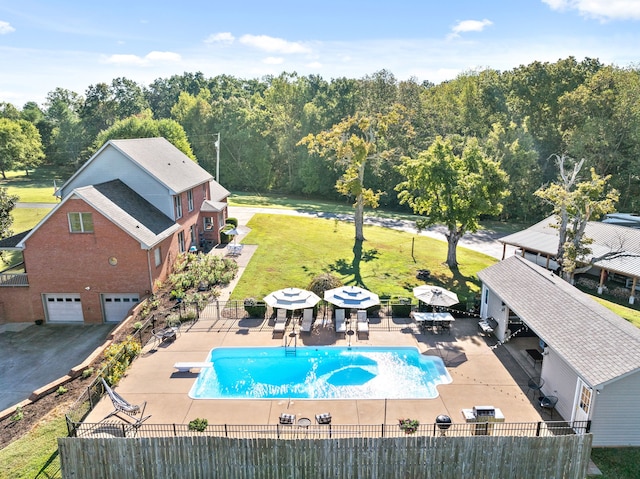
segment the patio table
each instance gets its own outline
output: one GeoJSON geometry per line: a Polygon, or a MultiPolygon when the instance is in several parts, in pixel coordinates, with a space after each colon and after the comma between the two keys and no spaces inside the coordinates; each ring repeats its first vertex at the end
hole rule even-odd
{"type": "Polygon", "coordinates": [[[450,313],[444,312],[413,312],[412,315],[415,321],[419,324],[425,322],[427,325],[432,324],[435,329],[439,328],[444,323],[450,323],[455,321],[455,319],[450,313]]]}

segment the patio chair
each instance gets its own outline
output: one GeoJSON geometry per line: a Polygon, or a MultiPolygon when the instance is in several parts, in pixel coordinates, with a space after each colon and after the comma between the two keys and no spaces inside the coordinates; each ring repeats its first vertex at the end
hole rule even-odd
{"type": "Polygon", "coordinates": [[[295,425],[296,415],[293,414],[283,413],[282,413],[279,418],[279,424],[282,425],[288,425],[293,426],[294,423],[295,425]]]}
{"type": "Polygon", "coordinates": [[[529,393],[529,391],[534,391],[534,398],[536,393],[536,392],[541,390],[545,383],[544,379],[540,377],[531,377],[528,381],[528,387],[527,396],[529,393]]]}
{"type": "Polygon", "coordinates": [[[334,313],[335,329],[336,333],[346,333],[347,327],[346,329],[345,314],[345,309],[336,309],[334,313]]]}
{"type": "Polygon", "coordinates": [[[284,332],[286,327],[287,321],[287,313],[285,309],[277,309],[277,313],[276,320],[274,326],[274,333],[279,332],[285,333],[284,332]]]}
{"type": "Polygon", "coordinates": [[[303,312],[303,318],[301,324],[301,331],[304,332],[311,332],[314,323],[313,310],[312,308],[306,308],[303,312]]]}
{"type": "Polygon", "coordinates": [[[357,331],[361,333],[364,333],[368,335],[369,331],[369,323],[366,310],[358,310],[357,313],[357,331]]]}
{"type": "Polygon", "coordinates": [[[117,417],[128,424],[136,428],[140,426],[146,420],[152,416],[150,415],[144,416],[144,412],[146,407],[146,401],[145,401],[139,405],[131,404],[123,398],[111,388],[103,378],[101,378],[103,385],[113,404],[114,410],[102,419],[102,422],[113,416],[117,417]]]}
{"type": "Polygon", "coordinates": [[[443,321],[440,323],[440,327],[441,331],[445,331],[448,333],[450,333],[451,327],[451,322],[449,321],[443,321]]]}
{"type": "Polygon", "coordinates": [[[550,412],[551,419],[553,419],[553,413],[558,401],[558,397],[554,396],[544,396],[540,398],[540,407],[543,409],[548,409],[550,412]]]}
{"type": "Polygon", "coordinates": [[[321,413],[316,415],[315,417],[317,424],[322,425],[327,425],[331,424],[331,422],[332,418],[330,413],[321,413]]]}

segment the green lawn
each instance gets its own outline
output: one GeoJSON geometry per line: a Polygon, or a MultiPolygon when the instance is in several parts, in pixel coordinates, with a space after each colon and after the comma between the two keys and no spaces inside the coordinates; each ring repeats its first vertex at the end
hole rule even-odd
{"type": "Polygon", "coordinates": [[[612,302],[602,298],[597,295],[592,294],[591,297],[615,313],[624,318],[632,323],[636,326],[640,328],[640,310],[629,307],[612,302]]]}
{"type": "Polygon", "coordinates": [[[45,418],[27,435],[9,445],[0,451],[0,479],[11,479],[60,478],[60,462],[57,449],[57,437],[67,437],[67,428],[63,411],[55,411],[45,418]]]}
{"type": "Polygon", "coordinates": [[[458,248],[459,271],[452,273],[444,263],[446,256],[446,242],[381,227],[365,226],[366,242],[356,246],[354,239],[354,227],[352,223],[338,221],[287,216],[258,214],[254,216],[248,225],[252,230],[242,242],[259,246],[233,293],[233,299],[243,299],[249,297],[260,299],[273,290],[291,286],[306,288],[315,276],[324,272],[330,272],[341,278],[344,283],[362,286],[382,296],[412,298],[412,287],[425,283],[416,279],[416,270],[421,269],[430,269],[434,283],[457,292],[461,300],[472,299],[480,289],[476,272],[494,263],[495,259],[474,251],[458,248]]]}
{"type": "Polygon", "coordinates": [[[58,202],[53,195],[54,191],[53,185],[55,179],[59,187],[63,183],[62,176],[57,169],[46,167],[42,167],[29,172],[29,176],[23,171],[12,171],[6,173],[7,179],[0,179],[0,187],[6,187],[9,194],[14,194],[18,196],[20,202],[28,202],[53,203],[58,202]]]}

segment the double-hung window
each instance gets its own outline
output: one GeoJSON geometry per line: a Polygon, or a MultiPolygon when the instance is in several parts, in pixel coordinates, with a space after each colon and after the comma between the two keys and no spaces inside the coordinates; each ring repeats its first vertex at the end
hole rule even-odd
{"type": "Polygon", "coordinates": [[[154,255],[155,265],[156,267],[160,266],[160,265],[162,261],[161,253],[161,249],[162,248],[158,247],[154,250],[154,255]]]}
{"type": "Polygon", "coordinates": [[[94,229],[92,215],[91,213],[70,212],[68,215],[69,226],[70,232],[75,233],[93,233],[94,229]]]}
{"type": "Polygon", "coordinates": [[[181,197],[180,195],[176,195],[175,197],[174,195],[174,204],[175,208],[176,218],[177,219],[181,218],[183,214],[182,209],[182,204],[181,197]]]}
{"type": "Polygon", "coordinates": [[[194,191],[190,190],[188,192],[187,190],[188,209],[189,212],[193,211],[194,207],[194,203],[193,192],[194,191]]]}
{"type": "Polygon", "coordinates": [[[178,243],[179,251],[180,253],[184,253],[186,249],[185,248],[185,238],[184,231],[180,231],[178,234],[178,243]]]}

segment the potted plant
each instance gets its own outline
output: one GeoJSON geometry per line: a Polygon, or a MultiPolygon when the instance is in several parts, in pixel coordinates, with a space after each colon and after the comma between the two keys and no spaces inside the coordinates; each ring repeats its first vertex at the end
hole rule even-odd
{"type": "Polygon", "coordinates": [[[400,429],[404,431],[405,434],[412,434],[416,432],[420,423],[419,422],[418,420],[412,419],[400,419],[399,421],[399,425],[400,429]]]}
{"type": "Polygon", "coordinates": [[[190,421],[188,425],[188,430],[193,431],[204,432],[208,425],[208,420],[204,418],[197,418],[195,419],[190,421]]]}

